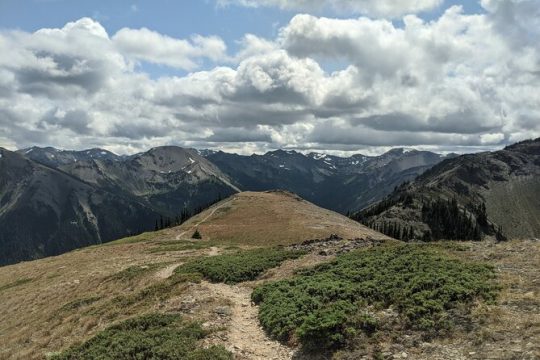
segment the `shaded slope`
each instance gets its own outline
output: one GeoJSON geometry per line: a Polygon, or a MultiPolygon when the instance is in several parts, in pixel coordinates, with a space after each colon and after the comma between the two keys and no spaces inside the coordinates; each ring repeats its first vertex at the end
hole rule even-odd
{"type": "Polygon", "coordinates": [[[96,244],[152,228],[154,220],[159,215],[135,199],[121,196],[98,189],[67,174],[36,163],[15,153],[0,148],[0,249],[0,265],[47,256],[59,254],[79,247],[96,244]]]}
{"type": "Polygon", "coordinates": [[[218,169],[194,150],[175,147],[162,147],[129,157],[120,157],[101,149],[94,149],[82,151],[63,151],[52,148],[32,148],[15,152],[4,151],[0,163],[0,265],[57,254],[77,248],[108,241],[154,228],[155,221],[163,217],[175,218],[183,211],[191,212],[237,191],[228,178],[218,169]]]}

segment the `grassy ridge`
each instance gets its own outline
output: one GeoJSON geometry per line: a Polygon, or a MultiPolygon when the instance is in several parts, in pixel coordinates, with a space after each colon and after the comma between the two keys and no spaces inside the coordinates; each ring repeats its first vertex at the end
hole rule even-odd
{"type": "Polygon", "coordinates": [[[268,248],[245,251],[241,251],[233,254],[226,254],[195,260],[180,266],[174,271],[177,273],[200,273],[205,278],[213,282],[222,282],[230,284],[253,280],[266,270],[277,266],[286,260],[298,258],[304,254],[304,252],[287,250],[280,248],[268,248]]]}
{"type": "Polygon", "coordinates": [[[360,331],[371,333],[378,329],[377,319],[368,310],[392,307],[399,312],[405,327],[432,333],[451,328],[453,324],[449,312],[478,298],[490,301],[495,299],[497,289],[493,281],[494,273],[492,268],[486,265],[462,262],[434,249],[423,246],[409,245],[353,252],[339,257],[334,261],[301,272],[293,278],[263,285],[255,289],[251,299],[260,304],[259,317],[262,325],[273,336],[284,341],[296,337],[305,345],[332,347],[340,346],[360,331]]]}
{"type": "Polygon", "coordinates": [[[210,334],[197,323],[185,322],[177,315],[150,314],[127,320],[112,326],[100,332],[96,336],[80,345],[74,346],[61,353],[50,356],[51,360],[120,359],[200,360],[227,360],[232,359],[232,354],[220,346],[214,346],[207,348],[199,348],[198,341],[210,334]]]}

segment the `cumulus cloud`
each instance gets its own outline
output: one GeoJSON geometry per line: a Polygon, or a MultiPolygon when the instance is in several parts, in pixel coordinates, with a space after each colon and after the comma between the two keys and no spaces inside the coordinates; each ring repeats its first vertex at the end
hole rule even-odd
{"type": "Polygon", "coordinates": [[[288,10],[311,12],[319,12],[325,10],[332,10],[341,14],[348,14],[352,13],[388,17],[398,17],[404,14],[409,14],[421,12],[434,9],[442,4],[444,0],[402,0],[398,1],[390,0],[357,0],[353,1],[349,0],[216,0],[219,6],[236,5],[250,7],[276,7],[281,9],[288,10]]]}
{"type": "Polygon", "coordinates": [[[132,152],[167,144],[215,148],[242,152],[263,151],[278,147],[340,151],[358,151],[367,147],[416,146],[433,149],[475,149],[488,148],[540,135],[540,48],[530,37],[538,28],[507,29],[504,21],[534,25],[539,5],[527,0],[502,1],[482,0],[486,13],[473,15],[464,13],[460,7],[450,7],[436,20],[426,21],[416,15],[405,16],[400,27],[387,20],[366,18],[336,19],[303,14],[295,16],[271,40],[248,34],[238,40],[239,51],[228,55],[226,45],[220,38],[195,35],[189,39],[177,39],[146,29],[123,29],[111,35],[95,20],[84,18],[57,29],[42,29],[33,33],[0,30],[0,146],[23,147],[34,145],[51,145],[66,148],[104,147],[117,152],[132,152]],[[183,76],[163,76],[154,80],[137,65],[140,61],[193,71],[183,76]],[[205,70],[196,70],[202,60],[216,63],[205,70]],[[343,64],[340,68],[328,71],[327,63],[343,64]]]}
{"type": "Polygon", "coordinates": [[[226,46],[222,39],[215,36],[205,37],[198,35],[194,35],[190,41],[182,39],[176,39],[145,28],[135,29],[123,28],[114,35],[112,40],[121,52],[127,57],[136,60],[142,60],[156,64],[160,64],[187,70],[192,70],[198,67],[196,62],[198,59],[207,58],[214,61],[221,60],[226,58],[226,46]]]}

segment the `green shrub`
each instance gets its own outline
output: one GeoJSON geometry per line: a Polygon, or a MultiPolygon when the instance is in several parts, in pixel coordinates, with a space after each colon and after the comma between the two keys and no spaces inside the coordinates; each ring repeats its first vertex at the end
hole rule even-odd
{"type": "Polygon", "coordinates": [[[474,299],[495,300],[497,288],[493,281],[494,273],[491,267],[480,264],[462,262],[425,246],[407,245],[353,252],[339,257],[334,261],[300,272],[293,278],[263,285],[255,289],[252,295],[253,301],[260,304],[259,318],[262,325],[273,337],[286,341],[295,334],[304,345],[334,347],[343,345],[349,337],[359,331],[369,334],[377,330],[377,320],[366,312],[366,307],[370,305],[380,309],[393,306],[401,315],[405,326],[417,330],[436,333],[451,327],[452,322],[448,315],[449,310],[456,309],[458,305],[471,303],[474,299]]]}
{"type": "Polygon", "coordinates": [[[256,279],[262,273],[266,270],[280,265],[283,261],[300,257],[305,252],[287,250],[280,248],[265,248],[246,251],[242,251],[232,254],[226,254],[198,259],[180,266],[174,271],[178,273],[199,273],[207,279],[213,282],[222,282],[232,284],[256,279]]]}
{"type": "Polygon", "coordinates": [[[80,345],[74,346],[59,354],[51,355],[51,359],[55,360],[116,359],[176,359],[199,360],[205,359],[226,360],[232,359],[232,354],[220,346],[215,346],[205,349],[198,347],[198,341],[208,335],[208,331],[203,330],[199,324],[184,321],[177,315],[151,314],[127,320],[102,331],[92,338],[80,345]]]}

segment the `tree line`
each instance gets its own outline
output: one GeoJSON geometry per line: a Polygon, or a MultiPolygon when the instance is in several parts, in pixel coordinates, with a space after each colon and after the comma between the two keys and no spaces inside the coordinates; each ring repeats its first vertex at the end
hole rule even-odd
{"type": "Polygon", "coordinates": [[[405,241],[416,239],[426,241],[443,239],[452,240],[481,240],[484,234],[494,235],[498,241],[506,240],[502,227],[493,225],[488,219],[485,202],[479,202],[475,205],[469,205],[466,209],[459,206],[456,198],[448,199],[439,198],[434,200],[430,200],[422,196],[416,206],[413,196],[406,191],[396,196],[390,196],[367,208],[351,215],[349,217],[373,229],[391,237],[405,241]],[[429,226],[429,230],[423,232],[421,236],[416,233],[413,226],[400,221],[376,219],[377,216],[398,204],[404,208],[418,208],[421,204],[421,221],[429,226]]]}
{"type": "Polygon", "coordinates": [[[196,207],[192,211],[185,206],[180,213],[174,217],[160,216],[160,218],[155,220],[155,224],[154,231],[158,231],[163,229],[172,227],[177,226],[182,224],[192,217],[200,213],[223,199],[220,193],[217,198],[203,206],[196,207]]]}

